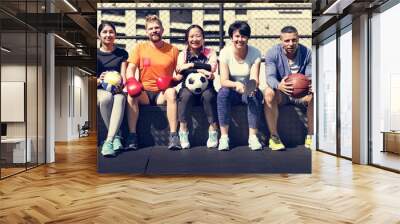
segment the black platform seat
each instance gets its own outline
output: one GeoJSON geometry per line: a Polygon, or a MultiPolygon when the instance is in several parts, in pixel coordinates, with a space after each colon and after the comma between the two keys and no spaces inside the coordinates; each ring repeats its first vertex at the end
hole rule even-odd
{"type": "MultiPolygon", "coordinates": [[[[157,146],[165,146],[168,144],[169,130],[166,114],[166,106],[141,106],[137,128],[139,139],[139,143],[140,147],[157,146]]],[[[285,105],[280,108],[280,114],[278,122],[278,131],[284,144],[288,147],[293,147],[304,144],[306,132],[306,123],[305,108],[291,105],[285,105]]],[[[247,146],[248,134],[247,109],[244,105],[234,106],[232,112],[232,119],[229,131],[230,143],[233,146],[247,146]]],[[[192,146],[204,146],[208,137],[208,122],[204,113],[203,108],[199,106],[194,106],[192,114],[192,119],[188,122],[190,133],[190,142],[192,146]]],[[[263,113],[260,119],[259,131],[261,140],[267,145],[269,134],[263,113]]],[[[98,142],[102,143],[106,137],[107,133],[106,129],[99,113],[98,114],[98,142]]],[[[125,116],[122,125],[121,129],[124,138],[127,132],[128,134],[127,116],[125,116]]]]}

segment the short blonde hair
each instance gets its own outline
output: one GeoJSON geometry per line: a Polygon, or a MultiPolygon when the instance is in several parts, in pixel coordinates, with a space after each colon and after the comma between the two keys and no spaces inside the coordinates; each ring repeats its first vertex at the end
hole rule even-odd
{"type": "Polygon", "coordinates": [[[145,18],[145,27],[147,30],[147,24],[153,22],[157,22],[162,28],[163,26],[161,20],[159,19],[157,15],[147,15],[145,18]]]}

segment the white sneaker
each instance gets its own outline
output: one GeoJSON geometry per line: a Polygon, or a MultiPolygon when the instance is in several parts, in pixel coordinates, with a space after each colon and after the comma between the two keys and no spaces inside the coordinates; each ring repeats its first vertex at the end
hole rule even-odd
{"type": "Polygon", "coordinates": [[[228,135],[221,135],[219,142],[218,150],[222,151],[229,150],[229,139],[228,135]]]}
{"type": "Polygon", "coordinates": [[[218,145],[218,132],[216,131],[209,131],[209,136],[207,142],[207,148],[216,148],[218,145]]]}
{"type": "Polygon", "coordinates": [[[254,151],[259,150],[263,149],[262,148],[262,144],[259,141],[257,136],[255,135],[249,135],[248,144],[249,142],[249,148],[254,151]]]}
{"type": "Polygon", "coordinates": [[[179,136],[180,142],[182,149],[189,149],[190,147],[189,136],[189,132],[179,132],[179,136]]]}

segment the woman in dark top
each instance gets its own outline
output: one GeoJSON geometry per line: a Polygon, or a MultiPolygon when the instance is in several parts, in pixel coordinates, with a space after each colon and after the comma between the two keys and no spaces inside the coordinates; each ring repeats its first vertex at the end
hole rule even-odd
{"type": "Polygon", "coordinates": [[[187,47],[179,54],[177,64],[177,79],[182,81],[182,87],[178,94],[178,119],[180,123],[179,135],[182,148],[190,148],[189,137],[189,133],[187,123],[188,118],[193,105],[196,101],[201,101],[209,123],[209,136],[207,142],[207,148],[215,148],[218,144],[216,101],[216,92],[213,85],[214,73],[217,67],[217,57],[215,52],[210,48],[204,47],[204,31],[199,25],[192,25],[186,30],[185,37],[187,47]],[[185,82],[188,75],[195,72],[200,73],[205,75],[209,83],[206,89],[202,93],[197,95],[193,93],[185,86],[185,82]]]}
{"type": "Polygon", "coordinates": [[[124,113],[126,97],[122,92],[123,83],[125,83],[125,74],[127,63],[128,53],[123,49],[116,47],[114,43],[115,42],[116,32],[115,26],[112,23],[104,22],[98,26],[98,36],[101,42],[101,47],[97,51],[97,99],[98,99],[97,103],[100,109],[101,116],[108,130],[107,137],[102,147],[101,152],[103,156],[115,156],[118,150],[122,149],[121,137],[118,134],[124,113]],[[117,72],[120,74],[123,81],[120,86],[116,86],[116,91],[113,92],[102,89],[102,85],[105,74],[111,71],[117,72]]]}

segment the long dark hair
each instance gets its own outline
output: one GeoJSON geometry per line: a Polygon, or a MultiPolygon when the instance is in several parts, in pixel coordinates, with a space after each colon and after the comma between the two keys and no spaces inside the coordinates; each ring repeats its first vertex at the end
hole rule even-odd
{"type": "Polygon", "coordinates": [[[204,33],[204,31],[202,27],[196,24],[192,24],[194,25],[189,26],[185,32],[185,42],[188,43],[188,37],[190,30],[194,28],[198,28],[201,32],[203,39],[205,38],[204,33]]]}

